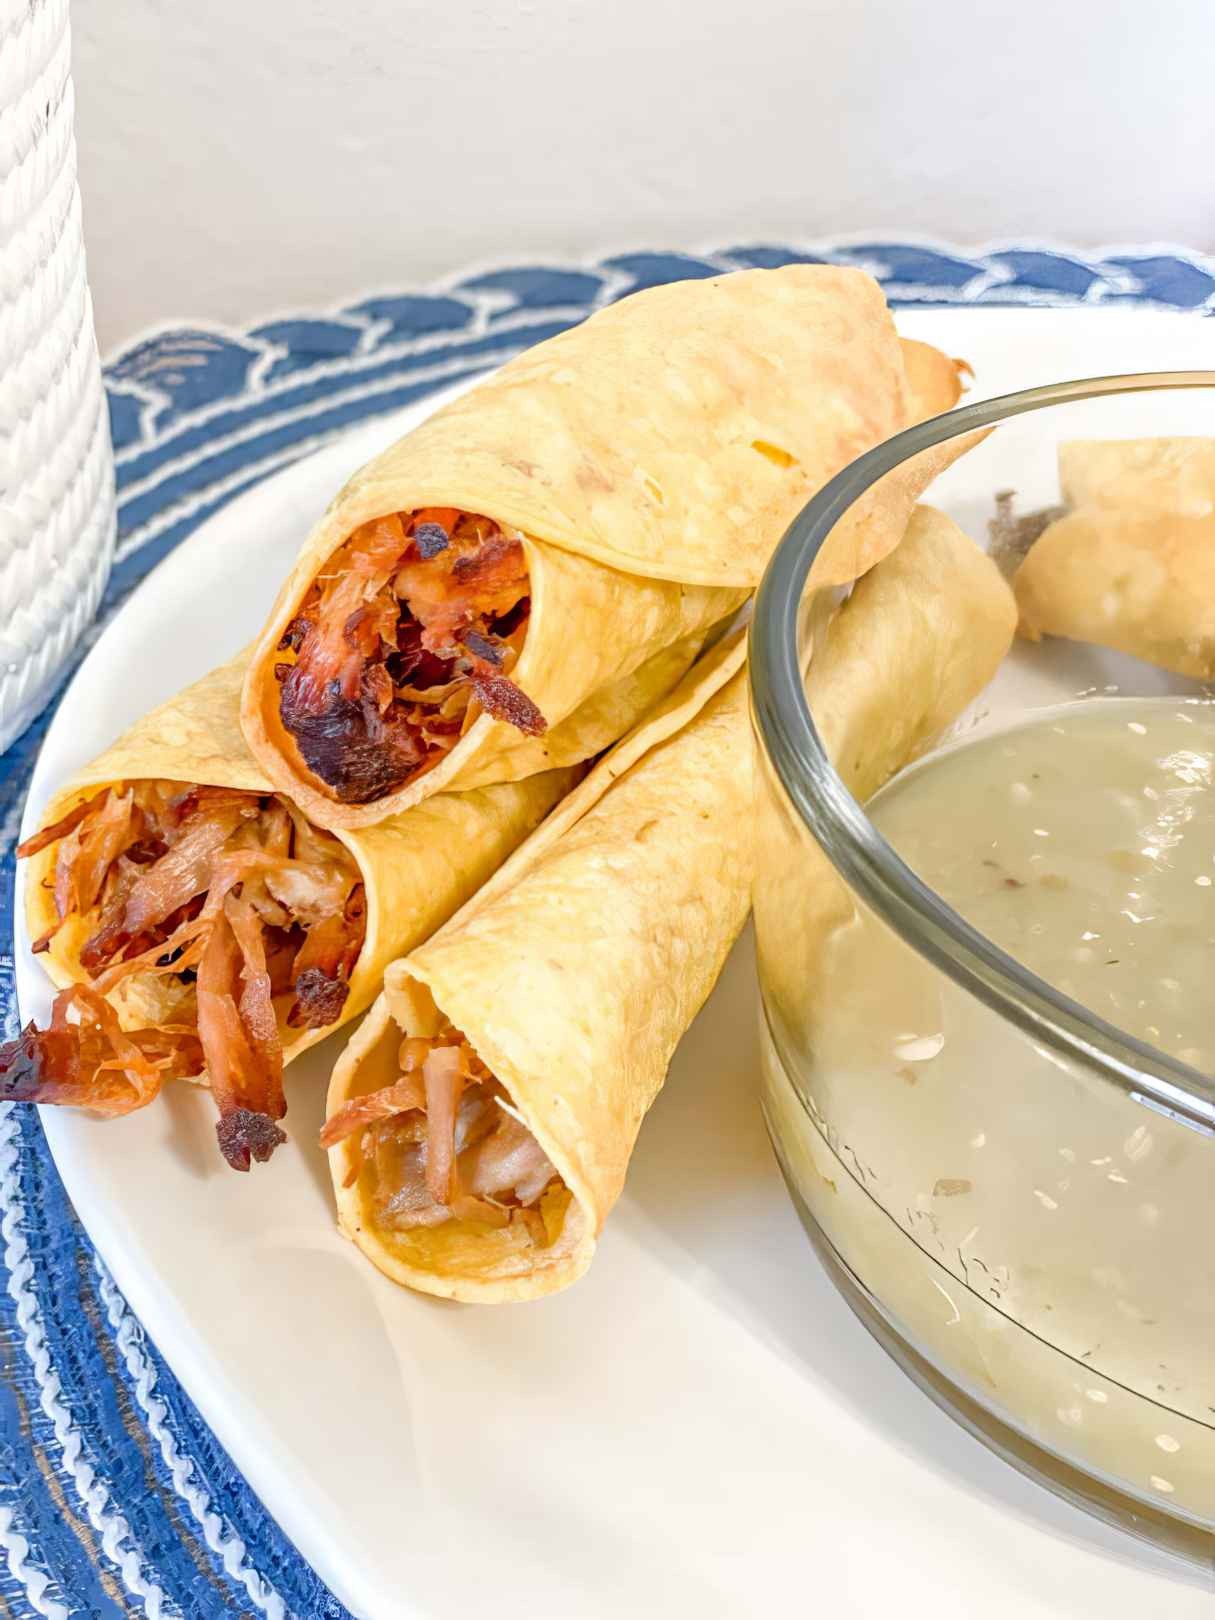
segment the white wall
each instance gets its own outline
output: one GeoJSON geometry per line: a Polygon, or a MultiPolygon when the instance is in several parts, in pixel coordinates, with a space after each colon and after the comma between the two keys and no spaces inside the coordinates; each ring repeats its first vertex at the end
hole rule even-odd
{"type": "Polygon", "coordinates": [[[1166,239],[1215,248],[1215,0],[750,0],[160,0],[74,0],[74,65],[89,262],[103,349],[159,318],[195,316],[234,319],[341,300],[366,287],[402,287],[488,259],[584,256],[609,248],[795,239],[862,230],[923,232],[971,244],[990,237],[1047,236],[1082,244],[1166,239]]]}

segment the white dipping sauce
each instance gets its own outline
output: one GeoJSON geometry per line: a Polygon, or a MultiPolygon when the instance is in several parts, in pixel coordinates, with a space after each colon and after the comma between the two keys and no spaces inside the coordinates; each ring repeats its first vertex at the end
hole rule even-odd
{"type": "MultiPolygon", "coordinates": [[[[1141,1105],[1081,1064],[1068,1063],[1005,1023],[855,905],[843,908],[805,980],[797,1058],[786,1069],[768,1044],[766,1105],[786,1166],[813,1218],[901,1335],[958,1386],[1036,1441],[1122,1489],[1215,1528],[1215,1140],[1141,1105]]],[[[869,805],[874,824],[924,881],[1009,955],[1112,1024],[1209,1074],[1215,1071],[1215,703],[1148,698],[1087,700],[1042,711],[1016,728],[956,744],[909,770],[869,805]]]]}
{"type": "Polygon", "coordinates": [[[1215,1074],[1215,705],[1168,699],[1112,699],[1067,704],[1013,730],[950,749],[902,776],[870,804],[872,822],[918,875],[976,928],[1043,979],[1116,1026],[1206,1072],[1215,1074]]]}

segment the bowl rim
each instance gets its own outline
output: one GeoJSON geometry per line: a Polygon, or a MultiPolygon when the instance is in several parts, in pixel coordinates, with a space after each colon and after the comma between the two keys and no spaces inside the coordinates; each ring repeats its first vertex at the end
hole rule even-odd
{"type": "Polygon", "coordinates": [[[1096,397],[1215,386],[1215,371],[1168,371],[1102,376],[1039,386],[959,407],[904,430],[855,459],[812,497],[791,524],[767,567],[756,598],[750,637],[751,711],[759,745],[795,813],[851,889],[914,950],[1034,1041],[1041,1055],[1067,1069],[1077,1065],[1120,1089],[1134,1100],[1205,1134],[1215,1135],[1215,1079],[1118,1029],[1035,975],[970,925],[915,875],[878,832],[831,764],[814,724],[802,681],[798,632],[799,611],[813,563],[839,519],[879,478],[926,449],[1032,411],[1096,397]]]}

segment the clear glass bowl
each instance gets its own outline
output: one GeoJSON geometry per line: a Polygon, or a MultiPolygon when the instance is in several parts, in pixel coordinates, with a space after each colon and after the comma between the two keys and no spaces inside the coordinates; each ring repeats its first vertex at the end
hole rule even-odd
{"type": "MultiPolygon", "coordinates": [[[[766,1119],[791,1193],[817,1251],[851,1305],[907,1371],[953,1415],[1027,1473],[1129,1529],[1209,1564],[1215,1553],[1215,1131],[1215,1081],[1092,1016],[976,933],[900,861],[846,790],[820,745],[802,688],[821,606],[805,586],[815,557],[838,517],[879,477],[914,453],[974,428],[1007,423],[928,492],[972,533],[1002,487],[1020,488],[1023,509],[1057,500],[1053,448],[1061,437],[1141,437],[1182,430],[1162,391],[1215,386],[1215,373],[1179,372],[1097,379],[1045,387],[962,408],[909,430],[851,464],[806,507],[777,552],[756,601],[751,660],[754,723],[760,747],[756,905],[766,1119]],[[950,1032],[927,1084],[892,1086],[890,1053],[920,1006],[950,1032]],[[814,972],[827,909],[860,935],[855,983],[814,972]]],[[[995,726],[1086,692],[1155,693],[1201,689],[1116,653],[1048,640],[1017,645],[962,726],[995,726]]]]}

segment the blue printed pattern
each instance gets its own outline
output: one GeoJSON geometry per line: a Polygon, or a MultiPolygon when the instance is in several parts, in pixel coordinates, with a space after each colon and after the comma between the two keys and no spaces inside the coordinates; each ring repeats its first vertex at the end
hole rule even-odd
{"type": "MultiPolygon", "coordinates": [[[[1047,247],[1007,247],[976,254],[920,244],[873,241],[804,248],[759,244],[703,255],[639,251],[589,266],[512,267],[471,275],[442,290],[370,297],[324,315],[284,317],[238,332],[200,326],[160,332],[116,356],[105,369],[118,476],[119,550],[97,622],[77,652],[76,665],[103,625],[155,563],[230,499],[350,427],[504,360],[634,290],[684,278],[794,262],[856,264],[878,277],[894,305],[1133,303],[1209,313],[1215,306],[1215,264],[1173,251],[1147,250],[1089,258],[1047,247]]],[[[265,1614],[272,1620],[342,1620],[346,1614],[253,1495],[131,1313],[75,1219],[33,1112],[2,1104],[0,1111],[0,1594],[4,1613],[26,1620],[114,1620],[143,1613],[155,1620],[212,1620],[265,1614]]],[[[48,709],[0,761],[0,1003],[8,1036],[17,1028],[12,949],[13,846],[32,766],[50,720],[48,709]]]]}

